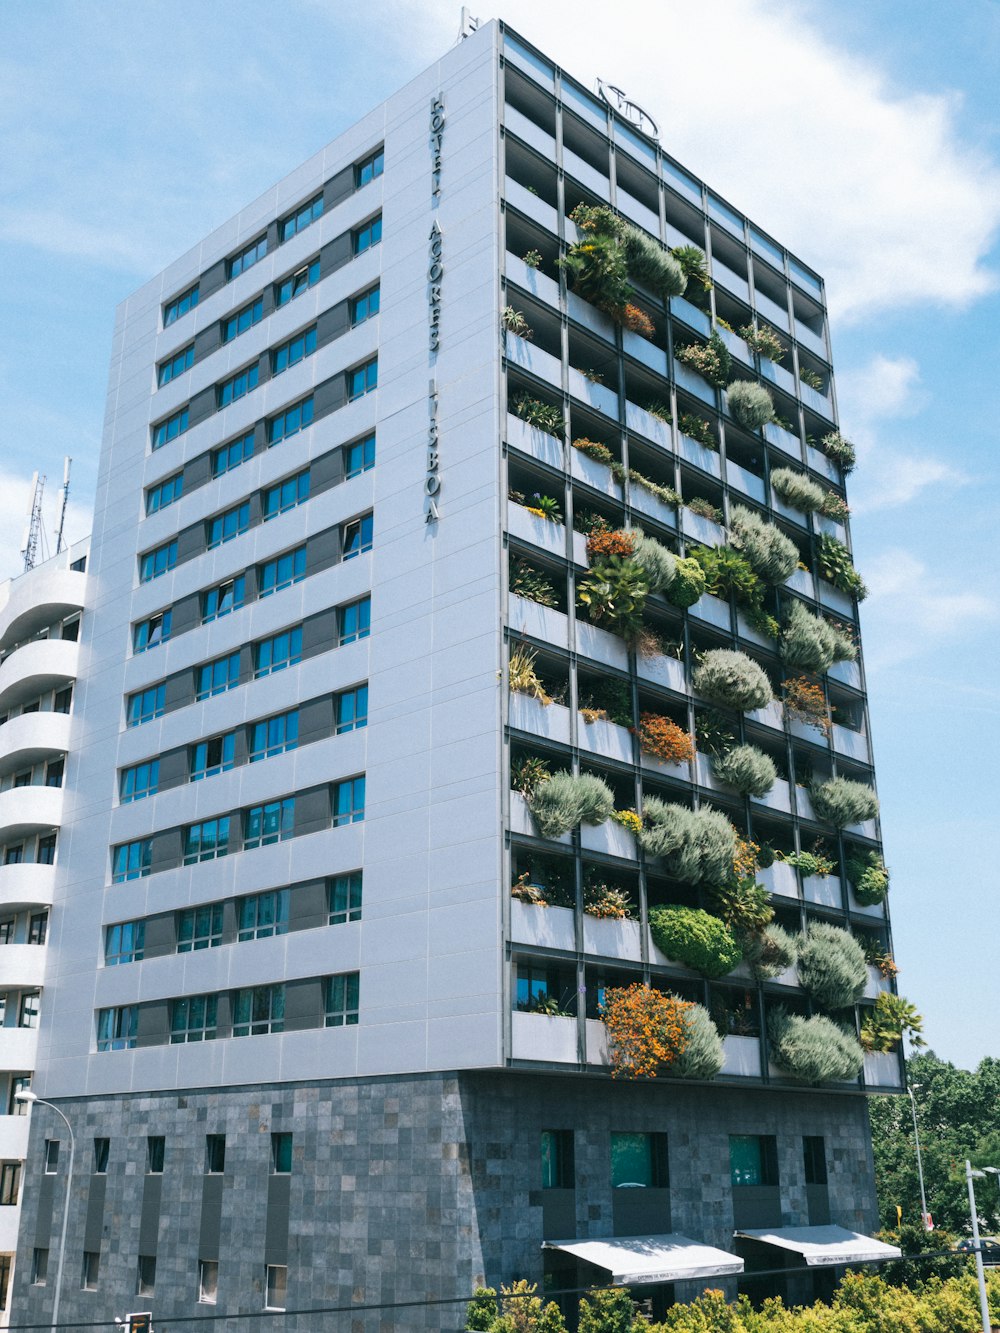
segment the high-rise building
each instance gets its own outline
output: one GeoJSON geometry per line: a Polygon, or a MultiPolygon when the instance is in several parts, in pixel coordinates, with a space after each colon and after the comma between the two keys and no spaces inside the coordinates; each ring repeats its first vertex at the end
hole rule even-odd
{"type": "MultiPolygon", "coordinates": [[[[158,1317],[351,1306],[357,1328],[459,1328],[462,1303],[399,1308],[522,1276],[569,1288],[614,1276],[660,1304],[711,1283],[812,1293],[797,1267],[879,1256],[865,1092],[902,1086],[899,1054],[862,1055],[854,1034],[885,982],[872,962],[890,953],[866,713],[823,286],[819,277],[673,160],[637,108],[593,94],[499,23],[488,23],[122,304],[116,324],[74,708],[83,727],[67,762],[35,1090],[67,1115],[77,1137],[60,1314],[79,1321],[148,1308],[158,1317]],[[611,1079],[605,1006],[636,982],[676,1019],[674,1076],[611,1079]]],[[[58,1118],[34,1106],[15,1284],[19,1318],[42,1323],[51,1315],[66,1160],[58,1118]]]]}

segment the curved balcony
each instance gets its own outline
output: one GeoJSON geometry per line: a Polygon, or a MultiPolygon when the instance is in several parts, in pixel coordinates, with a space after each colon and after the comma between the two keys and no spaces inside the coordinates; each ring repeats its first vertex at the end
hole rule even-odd
{"type": "Polygon", "coordinates": [[[41,567],[12,581],[6,603],[0,607],[0,651],[21,640],[29,638],[72,613],[84,609],[87,593],[87,574],[64,567],[48,569],[41,567]]]}
{"type": "Polygon", "coordinates": [[[40,832],[58,827],[62,819],[63,793],[61,788],[39,786],[14,788],[0,794],[0,842],[8,842],[21,836],[40,832]]]}
{"type": "Polygon", "coordinates": [[[55,865],[22,862],[17,864],[0,866],[0,912],[8,915],[31,908],[49,907],[53,904],[55,872],[55,865]]]}
{"type": "Polygon", "coordinates": [[[24,714],[12,719],[0,728],[0,776],[11,772],[20,771],[69,751],[70,715],[48,711],[24,714]]]}
{"type": "Polygon", "coordinates": [[[51,689],[60,688],[78,676],[79,643],[69,640],[38,640],[27,644],[10,655],[0,666],[0,710],[4,711],[34,698],[51,689]]]}
{"type": "MultiPolygon", "coordinates": [[[[37,1029],[16,1027],[0,1027],[0,1070],[15,1072],[29,1072],[35,1069],[37,1055],[37,1029]]],[[[44,949],[40,949],[39,953],[45,953],[44,949]]]]}
{"type": "Polygon", "coordinates": [[[0,945],[0,975],[6,987],[29,990],[41,988],[44,978],[46,955],[45,945],[20,943],[16,944],[0,945]]]}

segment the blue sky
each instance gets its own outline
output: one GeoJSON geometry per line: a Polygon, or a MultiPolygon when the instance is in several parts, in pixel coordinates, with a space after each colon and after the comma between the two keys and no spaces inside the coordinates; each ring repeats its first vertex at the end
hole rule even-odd
{"type": "MultiPolygon", "coordinates": [[[[871,586],[863,627],[901,989],[925,1015],[927,1037],[938,1054],[967,1066],[1000,1051],[999,868],[993,864],[1000,743],[1000,581],[997,570],[1000,429],[995,406],[1000,347],[1000,103],[1000,2],[990,0],[782,0],[617,0],[617,4],[512,1],[499,11],[472,6],[482,19],[501,16],[587,84],[599,75],[625,88],[657,118],[666,148],[827,277],[842,421],[862,452],[851,490],[857,563],[871,586]]],[[[68,537],[85,535],[96,473],[114,307],[125,295],[447,49],[458,34],[459,6],[447,0],[373,0],[361,7],[320,0],[113,3],[106,0],[5,6],[0,71],[0,420],[0,576],[16,572],[33,468],[48,474],[46,521],[52,535],[63,454],[74,457],[68,537]]]]}

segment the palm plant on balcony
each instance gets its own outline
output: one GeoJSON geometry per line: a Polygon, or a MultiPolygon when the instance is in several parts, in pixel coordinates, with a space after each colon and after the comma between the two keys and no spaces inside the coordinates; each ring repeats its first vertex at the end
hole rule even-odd
{"type": "Polygon", "coordinates": [[[536,756],[522,755],[511,760],[511,788],[529,800],[539,786],[547,782],[551,776],[551,770],[547,761],[536,756]]]}
{"type": "Polygon", "coordinates": [[[799,373],[800,382],[818,393],[824,393],[824,386],[822,378],[818,372],[805,367],[800,366],[799,373]]]}
{"type": "Polygon", "coordinates": [[[832,625],[824,617],[813,614],[798,599],[792,599],[788,606],[780,644],[781,656],[787,667],[824,674],[834,663],[847,660],[854,661],[857,655],[856,647],[846,633],[832,625]]]}
{"type": "Polygon", "coordinates": [[[639,530],[633,530],[633,560],[644,572],[651,593],[662,592],[670,588],[677,574],[678,558],[658,541],[639,530]]]}
{"type": "Polygon", "coordinates": [[[795,543],[758,513],[738,504],[732,508],[730,519],[731,538],[735,546],[742,551],[758,576],[768,584],[780,584],[789,579],[798,566],[800,555],[795,543]]]}
{"type": "Polygon", "coordinates": [[[667,874],[685,883],[722,883],[731,875],[737,843],[736,830],[722,812],[705,806],[695,812],[685,806],[665,802],[655,797],[647,797],[643,804],[643,814],[646,824],[639,838],[645,852],[662,859],[667,874]]]}
{"type": "Polygon", "coordinates": [[[822,922],[814,922],[799,940],[798,973],[800,982],[816,1004],[825,1009],[835,1011],[855,1004],[863,994],[868,980],[867,965],[862,947],[853,935],[839,927],[822,922]]]}
{"type": "Polygon", "coordinates": [[[804,513],[811,513],[820,510],[826,493],[824,489],[804,475],[790,468],[782,467],[771,470],[770,479],[775,492],[784,503],[804,513]]]}
{"type": "Polygon", "coordinates": [[[922,1036],[923,1019],[913,1004],[903,997],[888,991],[883,991],[878,995],[874,1007],[868,1010],[862,1022],[860,1032],[860,1044],[866,1052],[887,1053],[896,1049],[903,1036],[907,1035],[912,1049],[926,1044],[922,1036]]]}
{"type": "Polygon", "coordinates": [[[735,381],[728,386],[727,394],[729,410],[738,423],[749,431],[756,431],[774,419],[774,405],[771,396],[763,386],[749,381],[735,381]]]}
{"type": "Polygon", "coordinates": [[[738,939],[761,931],[770,924],[774,916],[770,893],[764,886],[756,883],[753,875],[746,877],[741,877],[733,873],[726,883],[709,890],[712,909],[733,931],[738,939]]]}
{"type": "Polygon", "coordinates": [[[761,666],[742,652],[717,648],[705,653],[694,673],[693,682],[695,690],[712,703],[745,711],[764,707],[773,700],[773,694],[767,674],[761,666]]]}
{"type": "Polygon", "coordinates": [[[828,533],[820,533],[816,540],[816,565],[821,577],[844,593],[861,601],[868,595],[868,590],[863,580],[856,570],[849,550],[843,543],[828,533]]]}
{"type": "Polygon", "coordinates": [[[838,432],[831,432],[825,436],[821,442],[821,447],[827,457],[838,463],[844,473],[850,473],[856,465],[856,451],[853,444],[838,432]]]}
{"type": "Polygon", "coordinates": [[[847,876],[852,885],[858,903],[864,906],[873,906],[882,902],[886,897],[889,886],[889,873],[879,852],[869,850],[865,855],[850,855],[845,858],[845,865],[847,876]]]}
{"type": "Polygon", "coordinates": [[[688,285],[688,295],[694,298],[695,294],[690,290],[693,285],[698,285],[703,293],[711,289],[713,284],[709,273],[706,255],[699,247],[693,244],[683,244],[672,248],[671,253],[685,274],[688,285]]]}
{"type": "Polygon", "coordinates": [[[654,943],[667,958],[699,972],[710,979],[720,977],[733,970],[742,959],[742,952],[732,932],[722,920],[700,909],[681,906],[658,906],[649,911],[649,926],[654,943]]]}
{"type": "Polygon", "coordinates": [[[528,798],[529,807],[543,837],[559,837],[582,822],[594,825],[604,823],[614,811],[614,798],[610,789],[603,780],[591,774],[574,774],[561,770],[534,787],[528,798]]]}
{"type": "Polygon", "coordinates": [[[634,559],[611,556],[594,564],[577,587],[577,602],[586,610],[591,621],[627,639],[633,639],[642,631],[642,615],[649,589],[649,584],[644,570],[634,559]]]}
{"type": "Polygon", "coordinates": [[[707,1009],[698,1003],[688,1003],[682,1014],[685,1040],[683,1046],[666,1071],[672,1077],[705,1080],[715,1078],[722,1068],[725,1058],[723,1044],[715,1025],[707,1009]]]}
{"type": "Polygon", "coordinates": [[[772,789],[777,779],[777,770],[771,758],[754,745],[745,744],[735,746],[723,754],[712,756],[712,771],[717,779],[746,796],[763,797],[772,789]]]}
{"type": "Polygon", "coordinates": [[[525,392],[520,392],[513,397],[511,405],[515,414],[527,423],[560,438],[563,433],[563,415],[562,408],[532,397],[525,392]]]}
{"type": "Polygon", "coordinates": [[[877,796],[868,785],[848,779],[837,777],[813,787],[810,792],[813,808],[818,818],[838,828],[867,821],[876,817],[879,808],[877,796]]]}
{"type": "Polygon", "coordinates": [[[771,1058],[776,1066],[795,1079],[808,1084],[850,1080],[857,1077],[863,1062],[863,1051],[855,1038],[828,1018],[818,1014],[808,1018],[790,1013],[780,1006],[771,1011],[768,1023],[771,1058]]]}

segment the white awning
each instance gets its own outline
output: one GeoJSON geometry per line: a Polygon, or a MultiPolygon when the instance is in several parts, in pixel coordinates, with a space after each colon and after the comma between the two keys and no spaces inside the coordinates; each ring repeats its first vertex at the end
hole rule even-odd
{"type": "Polygon", "coordinates": [[[609,1271],[612,1285],[667,1282],[741,1273],[744,1268],[744,1260],[736,1255],[701,1243],[679,1234],[672,1234],[543,1242],[543,1248],[560,1251],[609,1271]]]}
{"type": "Polygon", "coordinates": [[[899,1248],[835,1225],[795,1227],[768,1230],[742,1230],[735,1232],[735,1236],[755,1240],[797,1253],[811,1266],[827,1266],[871,1262],[902,1257],[899,1248]]]}

